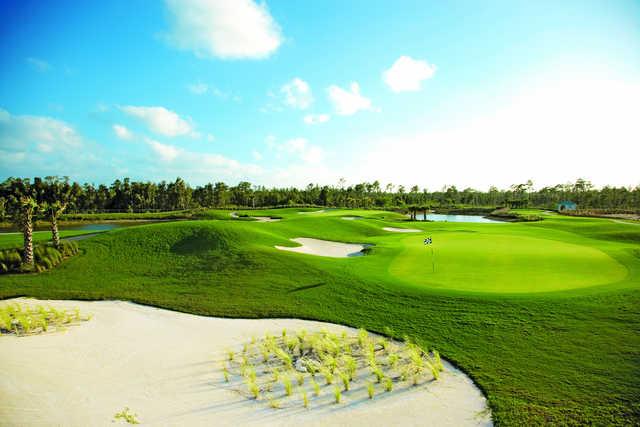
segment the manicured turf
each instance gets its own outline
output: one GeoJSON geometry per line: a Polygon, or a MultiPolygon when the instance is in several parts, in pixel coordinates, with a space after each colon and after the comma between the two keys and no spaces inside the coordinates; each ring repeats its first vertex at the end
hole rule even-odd
{"type": "MultiPolygon", "coordinates": [[[[13,233],[0,233],[0,249],[3,249],[17,247],[22,247],[23,243],[23,235],[20,233],[11,232],[13,233]]],[[[60,237],[63,238],[86,234],[92,234],[98,232],[94,230],[64,230],[60,232],[60,237]]],[[[34,243],[47,242],[51,240],[51,232],[47,231],[37,231],[33,233],[33,239],[34,243]]]]}
{"type": "Polygon", "coordinates": [[[389,326],[397,337],[408,334],[427,347],[434,347],[468,373],[487,394],[496,423],[503,425],[570,424],[635,424],[640,418],[640,227],[599,219],[546,216],[544,222],[501,224],[406,223],[395,213],[372,211],[331,211],[321,214],[300,214],[294,209],[246,213],[284,217],[282,221],[271,223],[231,220],[227,213],[212,212],[210,216],[227,220],[155,224],[111,231],[80,243],[84,253],[49,273],[0,277],[0,297],[27,295],[43,298],[122,299],[200,314],[241,317],[299,317],[335,322],[382,332],[389,326]],[[305,237],[375,245],[368,256],[344,259],[325,258],[276,250],[273,245],[291,245],[290,238],[305,237]],[[429,249],[421,243],[424,236],[433,235],[437,273],[431,273],[429,249]],[[408,226],[426,231],[412,235],[383,231],[384,226],[408,226]],[[365,218],[347,221],[341,216],[361,216],[365,218]]]}

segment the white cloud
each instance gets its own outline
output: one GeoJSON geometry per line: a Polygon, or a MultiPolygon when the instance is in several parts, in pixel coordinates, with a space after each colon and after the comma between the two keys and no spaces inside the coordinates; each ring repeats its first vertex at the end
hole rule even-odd
{"type": "Polygon", "coordinates": [[[122,140],[131,140],[133,137],[133,133],[126,127],[122,125],[118,124],[113,124],[112,128],[116,137],[122,140]]]}
{"type": "Polygon", "coordinates": [[[275,137],[269,136],[266,141],[268,146],[271,150],[274,150],[279,158],[283,153],[296,158],[307,164],[319,164],[323,162],[325,157],[324,150],[318,146],[310,144],[308,140],[304,138],[296,138],[290,139],[281,143],[277,143],[275,137]]]}
{"type": "Polygon", "coordinates": [[[282,42],[281,30],[270,14],[265,3],[257,4],[251,0],[165,0],[172,19],[172,27],[168,39],[171,44],[180,49],[193,51],[198,57],[217,57],[225,59],[261,59],[267,57],[276,51],[282,42]]]}
{"type": "Polygon", "coordinates": [[[305,115],[303,119],[304,123],[312,125],[317,124],[325,123],[329,121],[330,119],[330,115],[326,114],[307,114],[309,115],[305,115]]]}
{"type": "Polygon", "coordinates": [[[160,161],[160,165],[155,161],[151,161],[146,165],[154,165],[148,168],[148,175],[156,175],[164,178],[172,176],[182,176],[188,179],[199,182],[209,182],[213,179],[239,180],[254,179],[261,175],[263,169],[253,164],[246,164],[217,153],[197,152],[186,150],[145,137],[145,142],[160,161]]]}
{"type": "Polygon", "coordinates": [[[182,118],[176,113],[163,107],[157,106],[148,107],[142,106],[124,106],[119,108],[124,112],[144,122],[151,131],[157,134],[169,137],[174,137],[186,135],[197,137],[198,135],[194,130],[190,122],[182,118]]]}
{"type": "Polygon", "coordinates": [[[263,155],[259,152],[257,150],[253,150],[252,152],[252,156],[255,161],[260,161],[263,159],[263,155]]]}
{"type": "Polygon", "coordinates": [[[206,93],[208,91],[209,87],[207,84],[200,82],[196,83],[195,83],[187,85],[187,89],[193,94],[198,95],[202,95],[206,93]]]}
{"type": "Polygon", "coordinates": [[[314,101],[311,89],[308,83],[297,77],[282,86],[280,91],[284,96],[284,103],[292,108],[301,109],[307,109],[314,101]]]}
{"type": "Polygon", "coordinates": [[[375,140],[362,141],[362,146],[366,146],[366,153],[348,177],[354,182],[377,179],[386,182],[408,185],[416,184],[434,189],[446,184],[484,189],[493,184],[505,189],[510,184],[532,179],[537,187],[567,182],[582,177],[592,180],[597,185],[638,185],[638,160],[640,156],[640,122],[636,114],[640,109],[640,82],[630,83],[612,80],[579,79],[574,76],[568,79],[531,84],[494,110],[482,116],[472,115],[466,120],[458,120],[450,126],[402,135],[388,135],[375,140]]]}
{"type": "Polygon", "coordinates": [[[100,148],[89,142],[71,125],[63,121],[51,117],[26,115],[14,115],[0,108],[0,171],[8,175],[21,176],[30,176],[36,172],[42,175],[72,175],[80,173],[86,174],[96,167],[100,159],[99,155],[100,148]]]}
{"type": "Polygon", "coordinates": [[[145,141],[151,148],[160,158],[162,160],[166,162],[171,162],[180,154],[181,150],[178,148],[170,145],[164,144],[149,138],[146,138],[145,141]]]}
{"type": "Polygon", "coordinates": [[[215,137],[214,135],[209,133],[208,135],[207,133],[207,141],[209,142],[213,142],[215,141],[215,137]]]}
{"type": "Polygon", "coordinates": [[[83,145],[83,139],[72,126],[62,121],[53,118],[41,116],[31,116],[27,115],[19,116],[13,115],[6,110],[0,109],[0,148],[12,150],[16,152],[28,151],[33,148],[43,144],[58,149],[77,149],[83,145]]]}
{"type": "Polygon", "coordinates": [[[29,65],[36,70],[40,72],[45,72],[50,70],[51,69],[51,65],[46,61],[45,60],[33,57],[29,57],[25,59],[29,65]]]}
{"type": "Polygon", "coordinates": [[[346,90],[338,86],[333,85],[328,88],[328,95],[331,102],[333,103],[336,113],[340,115],[352,115],[361,110],[372,110],[372,104],[371,100],[365,97],[360,94],[360,88],[358,82],[352,82],[350,86],[350,90],[346,90]]]}
{"type": "Polygon", "coordinates": [[[383,81],[395,92],[418,91],[422,89],[422,81],[432,78],[436,71],[437,67],[423,60],[416,60],[406,56],[400,56],[390,68],[383,73],[383,81]]]}

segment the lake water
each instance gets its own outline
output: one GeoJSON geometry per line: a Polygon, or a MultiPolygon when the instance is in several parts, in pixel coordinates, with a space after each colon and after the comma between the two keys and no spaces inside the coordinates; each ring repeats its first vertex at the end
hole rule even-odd
{"type": "MultiPolygon", "coordinates": [[[[63,222],[59,223],[59,230],[73,230],[92,231],[99,232],[111,230],[116,228],[127,227],[138,225],[149,224],[162,221],[146,220],[139,220],[137,221],[114,221],[82,224],[80,223],[74,223],[67,225],[63,222]]],[[[14,233],[19,231],[14,227],[0,227],[0,233],[14,233]]],[[[34,227],[34,231],[49,231],[50,229],[48,225],[44,226],[34,227]]]]}
{"type": "MultiPolygon", "coordinates": [[[[437,214],[432,213],[426,215],[426,219],[430,221],[445,222],[455,222],[478,223],[501,223],[504,221],[499,221],[486,218],[481,216],[475,215],[459,215],[437,214]]],[[[423,215],[418,214],[416,218],[418,220],[423,220],[423,215]]]]}

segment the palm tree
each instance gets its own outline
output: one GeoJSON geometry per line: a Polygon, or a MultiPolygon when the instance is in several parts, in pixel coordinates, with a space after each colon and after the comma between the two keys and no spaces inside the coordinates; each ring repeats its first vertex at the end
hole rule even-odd
{"type": "Polygon", "coordinates": [[[45,178],[45,184],[39,198],[41,201],[41,210],[49,220],[51,229],[53,246],[57,249],[60,247],[60,240],[57,220],[69,204],[71,195],[71,187],[66,178],[61,180],[60,178],[50,176],[45,178]]]}
{"type": "Polygon", "coordinates": [[[34,188],[31,184],[28,179],[18,179],[10,178],[3,183],[1,190],[7,204],[7,211],[15,225],[22,231],[24,246],[22,257],[23,265],[29,268],[33,268],[34,263],[33,240],[33,217],[38,206],[35,197],[34,188]]]}
{"type": "Polygon", "coordinates": [[[23,264],[29,267],[33,267],[34,263],[33,238],[33,216],[38,206],[36,200],[30,196],[25,195],[20,197],[19,202],[19,208],[16,219],[17,225],[22,229],[24,246],[23,255],[23,264]]]}

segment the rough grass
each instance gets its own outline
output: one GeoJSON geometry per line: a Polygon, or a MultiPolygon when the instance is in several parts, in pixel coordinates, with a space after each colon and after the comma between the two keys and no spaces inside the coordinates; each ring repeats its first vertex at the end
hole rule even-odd
{"type": "MultiPolygon", "coordinates": [[[[295,317],[339,323],[400,337],[408,335],[424,348],[434,348],[469,374],[487,394],[495,422],[500,425],[540,425],[544,424],[593,425],[637,424],[640,417],[640,264],[639,227],[601,219],[564,217],[542,214],[545,220],[531,223],[489,224],[413,223],[435,238],[436,233],[482,237],[484,242],[494,236],[547,240],[544,247],[559,248],[561,257],[571,256],[561,249],[569,245],[589,264],[595,250],[605,277],[596,284],[589,281],[589,266],[570,264],[581,281],[564,291],[528,285],[517,269],[513,269],[513,289],[503,277],[499,287],[491,288],[490,276],[499,274],[489,257],[473,273],[488,286],[462,289],[413,280],[421,275],[408,268],[403,278],[392,266],[412,251],[404,236],[386,232],[381,227],[397,225],[397,215],[389,212],[341,211],[304,215],[285,209],[276,211],[284,220],[273,224],[249,221],[200,221],[156,224],[111,231],[79,243],[85,253],[51,271],[36,275],[13,275],[0,277],[0,298],[27,295],[42,298],[123,299],[192,313],[234,317],[295,317]],[[369,256],[345,259],[331,259],[278,251],[272,247],[298,237],[376,244],[369,256]],[[608,271],[612,264],[624,266],[626,275],[608,271]],[[365,217],[357,222],[339,219],[347,214],[365,217]]],[[[540,250],[538,255],[553,262],[554,254],[540,250]]],[[[270,211],[251,211],[252,215],[269,216],[270,211]]],[[[426,248],[419,245],[412,249],[426,256],[426,248]]],[[[564,263],[554,266],[560,275],[564,263]]],[[[473,246],[460,244],[460,252],[473,246]]],[[[464,273],[462,264],[456,274],[464,273]]]]}

